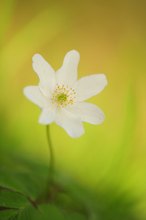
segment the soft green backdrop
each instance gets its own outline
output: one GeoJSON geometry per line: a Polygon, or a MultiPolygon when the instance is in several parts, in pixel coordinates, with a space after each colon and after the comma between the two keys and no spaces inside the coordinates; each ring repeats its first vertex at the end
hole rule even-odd
{"type": "Polygon", "coordinates": [[[101,187],[101,191],[108,186],[116,187],[123,192],[128,191],[139,200],[134,212],[145,219],[146,211],[146,140],[145,136],[146,124],[146,117],[145,113],[146,107],[146,30],[145,26],[146,22],[146,2],[142,0],[120,1],[113,0],[69,1],[65,0],[61,1],[30,0],[32,1],[1,0],[0,3],[0,101],[1,135],[0,144],[1,148],[0,153],[5,149],[14,152],[20,152],[28,156],[47,163],[49,155],[46,138],[45,127],[38,124],[39,109],[24,97],[22,91],[25,86],[30,85],[37,84],[38,80],[32,69],[32,56],[36,53],[41,53],[56,70],[62,65],[63,58],[66,52],[72,49],[76,49],[80,52],[81,58],[79,66],[79,77],[94,73],[106,73],[109,83],[107,88],[99,95],[91,99],[91,102],[95,103],[102,108],[106,115],[106,120],[102,125],[96,126],[85,124],[86,134],[78,139],[71,139],[62,129],[54,124],[51,125],[51,131],[56,159],[56,167],[61,170],[67,171],[80,182],[95,189],[101,187]]]}

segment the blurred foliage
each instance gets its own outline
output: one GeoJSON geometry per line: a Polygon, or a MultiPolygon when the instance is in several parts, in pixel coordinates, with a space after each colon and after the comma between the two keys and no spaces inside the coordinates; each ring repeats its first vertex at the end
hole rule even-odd
{"type": "Polygon", "coordinates": [[[126,0],[122,1],[110,0],[73,1],[43,0],[20,1],[16,0],[1,0],[0,6],[0,137],[0,220],[11,219],[47,219],[49,214],[54,219],[93,219],[118,220],[122,219],[135,220],[146,220],[146,141],[145,137],[146,123],[146,104],[145,100],[146,88],[146,68],[145,64],[146,38],[146,31],[145,27],[146,17],[145,9],[146,4],[145,0],[126,0]],[[56,158],[56,183],[66,189],[66,193],[60,192],[53,203],[40,204],[37,210],[31,202],[35,200],[44,188],[48,177],[48,151],[44,128],[38,124],[39,109],[26,100],[22,92],[24,86],[37,83],[37,78],[33,72],[31,65],[31,60],[34,53],[39,52],[50,62],[54,68],[58,69],[66,52],[73,48],[81,53],[81,61],[79,67],[79,78],[89,73],[103,72],[107,74],[109,85],[98,97],[94,97],[91,101],[101,107],[107,116],[103,125],[99,126],[85,125],[86,132],[84,136],[76,140],[72,139],[60,128],[53,124],[51,126],[51,132],[56,158]],[[85,213],[84,206],[89,210],[85,213]],[[66,173],[64,178],[61,173],[66,173]],[[73,176],[69,181],[68,176],[73,176]]]}
{"type": "Polygon", "coordinates": [[[87,219],[95,220],[93,219],[114,220],[119,219],[135,220],[140,218],[135,217],[133,211],[136,205],[136,201],[128,194],[118,194],[117,189],[107,189],[104,193],[100,191],[95,195],[90,191],[79,185],[72,180],[67,176],[56,172],[55,181],[46,187],[50,188],[47,195],[44,200],[42,196],[48,179],[48,168],[42,164],[38,164],[23,158],[21,156],[17,157],[13,155],[9,159],[4,161],[4,157],[9,155],[3,155],[3,158],[0,163],[0,211],[0,220],[34,219],[37,220],[42,219],[44,220],[50,218],[53,220],[62,219],[80,219],[78,220],[87,219]]]}

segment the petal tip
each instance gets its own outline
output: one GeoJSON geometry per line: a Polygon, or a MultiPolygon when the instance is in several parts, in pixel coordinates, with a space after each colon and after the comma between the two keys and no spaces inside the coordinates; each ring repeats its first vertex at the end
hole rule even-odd
{"type": "Polygon", "coordinates": [[[27,86],[23,88],[23,94],[29,99],[31,99],[32,94],[32,90],[33,86],[27,86]]]}
{"type": "Polygon", "coordinates": [[[24,95],[27,96],[28,95],[29,87],[29,86],[25,87],[24,86],[23,90],[22,90],[24,95]]]}
{"type": "Polygon", "coordinates": [[[100,74],[103,78],[105,86],[108,84],[107,76],[103,73],[100,74]]]}
{"type": "Polygon", "coordinates": [[[79,59],[80,58],[80,54],[77,50],[73,49],[69,51],[69,53],[68,51],[66,55],[75,57],[79,59]]]}
{"type": "Polygon", "coordinates": [[[105,120],[105,115],[102,111],[98,116],[98,122],[95,124],[102,124],[105,120]]]}
{"type": "Polygon", "coordinates": [[[69,133],[70,137],[75,138],[73,139],[80,138],[83,134],[84,136],[85,131],[81,132],[83,133],[77,134],[70,134],[69,133]]]}
{"type": "Polygon", "coordinates": [[[78,138],[82,136],[85,132],[84,128],[82,126],[82,129],[78,132],[68,132],[69,136],[73,138],[78,138]]]}
{"type": "Polygon", "coordinates": [[[104,74],[105,81],[106,85],[108,84],[108,80],[106,75],[104,74]]]}
{"type": "Polygon", "coordinates": [[[43,57],[38,53],[37,53],[33,55],[32,60],[34,62],[41,59],[43,57]]]}

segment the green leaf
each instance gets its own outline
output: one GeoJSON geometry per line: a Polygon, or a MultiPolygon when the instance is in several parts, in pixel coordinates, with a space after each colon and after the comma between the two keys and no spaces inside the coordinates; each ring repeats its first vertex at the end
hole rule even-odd
{"type": "Polygon", "coordinates": [[[74,219],[79,220],[83,220],[87,219],[83,216],[77,213],[69,213],[64,210],[62,210],[58,207],[52,204],[47,204],[45,205],[41,205],[38,210],[33,208],[34,207],[28,207],[21,212],[14,218],[11,220],[27,220],[25,219],[34,220],[49,220],[47,219],[54,220],[74,220],[74,219]]]}
{"type": "Polygon", "coordinates": [[[45,219],[43,220],[48,220],[48,217],[53,220],[65,220],[65,218],[62,210],[58,207],[52,204],[48,204],[46,205],[42,205],[40,208],[41,212],[42,210],[42,216],[44,217],[38,220],[45,219]]]}
{"type": "Polygon", "coordinates": [[[134,199],[126,191],[126,196],[123,194],[119,194],[116,188],[112,189],[108,188],[102,191],[99,189],[98,195],[85,188],[68,177],[56,172],[55,175],[55,183],[52,184],[44,201],[42,196],[38,196],[45,190],[48,177],[48,167],[25,159],[21,157],[12,157],[4,158],[3,156],[0,162],[0,185],[2,186],[0,192],[0,220],[49,220],[95,220],[99,219],[104,220],[137,220],[133,212],[135,205],[134,199]]]}
{"type": "Polygon", "coordinates": [[[7,161],[9,160],[3,158],[3,164],[1,160],[0,163],[0,186],[2,186],[16,191],[21,193],[34,199],[35,198],[39,195],[46,186],[48,175],[46,171],[47,170],[46,166],[39,164],[41,165],[22,159],[24,158],[19,159],[16,157],[11,157],[11,160],[7,161]]]}
{"type": "Polygon", "coordinates": [[[10,218],[11,217],[16,215],[18,213],[14,210],[6,210],[4,211],[0,211],[0,220],[9,220],[10,218]]]}
{"type": "Polygon", "coordinates": [[[27,203],[28,205],[28,200],[22,195],[18,193],[13,192],[1,189],[0,190],[0,207],[18,208],[22,208],[26,206],[27,203]]]}

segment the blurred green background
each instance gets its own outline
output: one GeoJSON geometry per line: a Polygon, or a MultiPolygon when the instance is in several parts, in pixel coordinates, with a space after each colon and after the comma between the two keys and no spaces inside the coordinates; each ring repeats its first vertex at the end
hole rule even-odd
{"type": "Polygon", "coordinates": [[[62,64],[65,53],[73,48],[80,52],[81,58],[79,66],[79,77],[94,73],[104,73],[107,75],[109,84],[103,92],[89,101],[96,104],[105,112],[106,120],[102,125],[96,126],[85,124],[86,134],[78,139],[72,139],[67,135],[63,129],[54,124],[51,125],[51,132],[56,159],[56,168],[67,172],[82,184],[94,190],[98,190],[104,191],[108,188],[117,188],[121,194],[127,192],[137,199],[137,204],[134,209],[135,215],[142,219],[146,219],[146,140],[145,136],[146,124],[146,104],[145,100],[146,90],[146,30],[145,26],[146,22],[146,2],[143,0],[125,0],[121,1],[111,0],[72,1],[64,0],[60,1],[56,0],[47,1],[43,0],[20,1],[16,0],[1,0],[0,5],[0,122],[1,126],[0,143],[0,154],[2,155],[5,151],[14,153],[18,152],[36,160],[48,164],[49,155],[46,138],[45,127],[38,124],[39,109],[25,98],[22,92],[23,88],[28,85],[38,84],[38,79],[32,68],[32,56],[36,53],[42,54],[47,61],[57,70],[62,64]]]}

